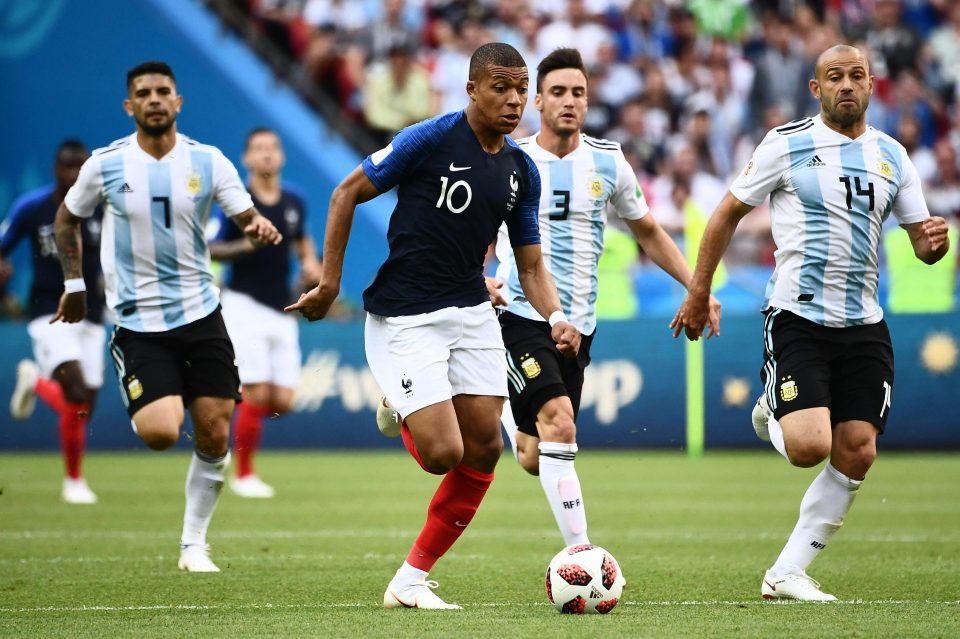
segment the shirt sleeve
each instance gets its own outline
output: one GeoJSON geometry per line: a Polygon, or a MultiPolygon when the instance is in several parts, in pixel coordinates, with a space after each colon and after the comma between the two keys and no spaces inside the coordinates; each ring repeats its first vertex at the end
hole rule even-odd
{"type": "Polygon", "coordinates": [[[212,153],[213,159],[213,178],[214,200],[228,217],[232,217],[253,207],[252,199],[246,189],[234,165],[218,149],[212,153]]]}
{"type": "Polygon", "coordinates": [[[624,219],[635,220],[644,217],[650,209],[632,167],[627,161],[622,152],[618,151],[616,155],[617,175],[617,183],[613,194],[609,201],[619,216],[624,219]]]}
{"type": "Polygon", "coordinates": [[[524,162],[526,169],[526,177],[527,187],[514,210],[506,219],[511,247],[534,244],[541,244],[538,215],[541,192],[541,184],[539,172],[533,160],[525,152],[517,151],[524,162]]]}
{"type": "Polygon", "coordinates": [[[740,201],[751,206],[759,206],[768,195],[782,184],[783,170],[783,137],[772,129],[756,149],[747,165],[737,176],[730,188],[730,192],[740,201]]]}
{"type": "Polygon", "coordinates": [[[365,158],[362,164],[363,170],[375,187],[382,193],[390,190],[413,172],[437,146],[442,138],[457,122],[463,112],[457,112],[439,116],[410,126],[400,131],[389,145],[365,158]]]}
{"type": "Polygon", "coordinates": [[[29,197],[21,197],[14,202],[9,213],[0,223],[0,256],[9,256],[26,232],[25,224],[29,209],[27,205],[29,197]]]}
{"type": "Polygon", "coordinates": [[[103,181],[100,161],[98,155],[93,155],[86,160],[82,166],[76,182],[68,191],[64,200],[65,207],[74,215],[83,218],[88,218],[93,215],[95,209],[103,201],[103,181]]]}
{"type": "Polygon", "coordinates": [[[893,203],[892,212],[899,224],[909,224],[922,221],[931,216],[922,193],[921,181],[914,165],[905,151],[901,148],[901,155],[903,166],[900,188],[893,203]]]}

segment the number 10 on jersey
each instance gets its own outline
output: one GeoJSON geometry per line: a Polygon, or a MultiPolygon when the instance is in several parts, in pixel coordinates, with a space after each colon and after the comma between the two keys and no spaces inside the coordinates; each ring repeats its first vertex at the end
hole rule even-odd
{"type": "Polygon", "coordinates": [[[440,208],[445,205],[446,209],[452,213],[458,214],[464,211],[470,204],[472,200],[472,190],[470,186],[466,181],[458,180],[448,187],[449,180],[447,176],[441,176],[441,192],[436,204],[436,208],[440,208]],[[454,204],[454,194],[461,189],[465,190],[466,196],[462,204],[458,206],[454,204]]]}

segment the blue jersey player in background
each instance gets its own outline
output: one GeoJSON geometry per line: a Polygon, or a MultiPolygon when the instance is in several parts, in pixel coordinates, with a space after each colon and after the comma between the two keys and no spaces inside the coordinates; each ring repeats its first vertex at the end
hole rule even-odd
{"type": "Polygon", "coordinates": [[[279,416],[291,411],[300,374],[301,356],[297,318],[282,312],[291,301],[289,287],[294,252],[300,260],[301,281],[315,287],[320,277],[320,265],[312,237],[304,232],[306,211],[303,199],[281,183],[281,171],[286,159],[277,133],[268,128],[256,128],[247,135],[242,162],[249,172],[247,184],[256,209],[281,231],[283,238],[279,244],[257,247],[219,211],[217,218],[219,232],[210,244],[211,258],[230,261],[221,296],[224,320],[235,348],[244,401],[237,406],[233,430],[233,455],[236,460],[236,471],[229,485],[237,496],[252,498],[270,498],[276,493],[254,470],[253,458],[260,445],[264,419],[269,416],[279,416]]]}
{"type": "Polygon", "coordinates": [[[289,308],[312,320],[324,318],[339,292],[343,259],[355,206],[397,186],[399,199],[388,226],[389,256],[363,297],[366,311],[365,344],[368,363],[387,400],[405,420],[401,431],[406,447],[426,471],[445,475],[428,508],[426,524],[384,594],[384,607],[458,609],[431,592],[437,582],[425,580],[430,569],[454,543],[472,519],[489,486],[503,446],[499,423],[508,383],[503,341],[483,276],[484,255],[504,220],[515,252],[522,289],[528,300],[552,326],[551,336],[562,353],[575,357],[581,333],[564,317],[554,283],[541,258],[537,217],[541,181],[535,166],[507,135],[517,127],[527,100],[528,72],[521,55],[510,45],[492,42],[477,49],[470,60],[467,109],[427,120],[401,131],[389,146],[371,155],[334,190],[328,211],[321,283],[289,308]]]}
{"type": "Polygon", "coordinates": [[[5,259],[23,238],[30,237],[33,275],[29,293],[28,311],[30,320],[28,330],[33,346],[34,360],[25,359],[18,364],[17,381],[10,405],[11,415],[16,419],[26,419],[32,414],[38,397],[58,414],[60,440],[66,468],[60,499],[70,504],[92,504],[98,501],[82,474],[82,459],[85,447],[86,431],[97,393],[103,381],[105,332],[103,325],[103,296],[99,252],[102,212],[99,207],[81,226],[81,237],[85,249],[84,272],[86,286],[90,293],[87,314],[83,321],[70,325],[49,323],[57,308],[64,285],[53,230],[56,211],[69,189],[76,181],[81,167],[89,155],[85,145],[77,140],[65,140],[57,148],[54,165],[55,182],[28,193],[17,200],[0,227],[0,279],[6,279],[13,271],[5,259]]]}

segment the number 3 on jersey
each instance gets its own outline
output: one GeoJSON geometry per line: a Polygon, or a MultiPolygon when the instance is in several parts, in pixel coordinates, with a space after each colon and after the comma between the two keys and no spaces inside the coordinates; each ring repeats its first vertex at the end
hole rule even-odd
{"type": "Polygon", "coordinates": [[[436,208],[440,208],[445,205],[446,209],[450,212],[456,214],[462,213],[470,204],[472,200],[472,190],[470,186],[466,181],[458,180],[448,187],[449,180],[447,176],[441,176],[441,192],[436,204],[436,208]],[[454,196],[457,191],[462,189],[465,190],[465,198],[459,206],[454,204],[454,196]]]}

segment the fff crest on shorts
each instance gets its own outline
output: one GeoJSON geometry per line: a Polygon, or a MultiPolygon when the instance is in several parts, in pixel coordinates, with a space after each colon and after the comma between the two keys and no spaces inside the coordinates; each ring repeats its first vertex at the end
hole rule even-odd
{"type": "Polygon", "coordinates": [[[794,400],[798,395],[798,388],[796,382],[788,377],[780,386],[780,394],[783,401],[788,402],[794,400]]]}
{"type": "Polygon", "coordinates": [[[535,358],[531,356],[528,356],[521,361],[521,368],[524,374],[528,379],[532,379],[538,376],[541,371],[541,367],[535,358]]]}

